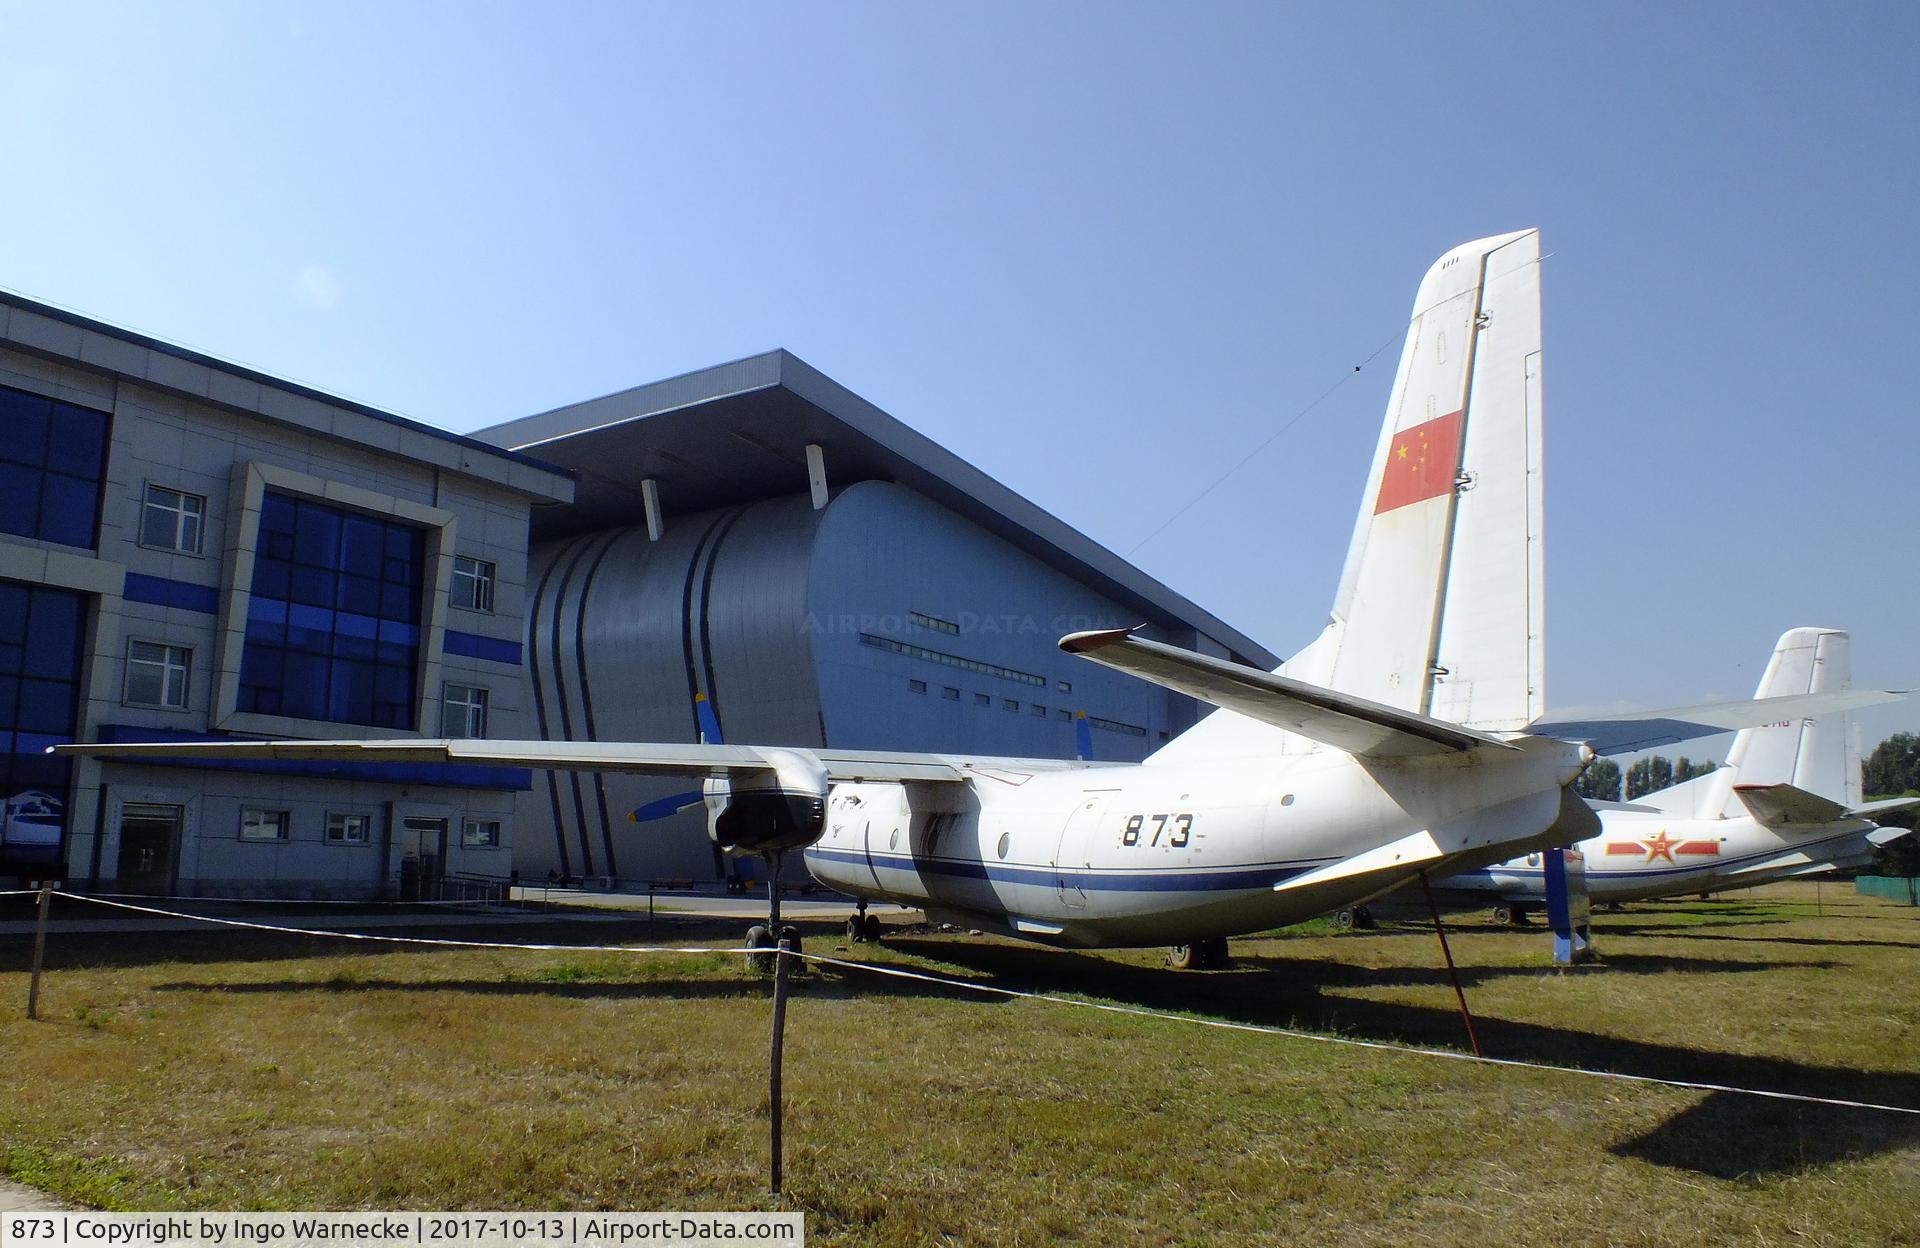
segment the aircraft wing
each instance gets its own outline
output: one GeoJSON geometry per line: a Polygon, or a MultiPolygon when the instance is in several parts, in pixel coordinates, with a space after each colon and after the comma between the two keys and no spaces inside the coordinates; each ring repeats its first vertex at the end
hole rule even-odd
{"type": "Polygon", "coordinates": [[[798,755],[819,761],[832,781],[964,782],[978,775],[1001,780],[1037,771],[1090,766],[1066,760],[989,758],[827,749],[670,743],[512,741],[476,739],[403,739],[351,741],[213,741],[58,745],[51,752],[132,761],[155,758],[225,761],[265,760],[382,763],[462,763],[542,769],[717,777],[738,772],[762,772],[779,768],[783,756],[798,755]]]}
{"type": "Polygon", "coordinates": [[[1384,757],[1461,752],[1487,747],[1514,748],[1501,738],[1301,681],[1133,636],[1130,629],[1077,632],[1060,639],[1060,649],[1361,757],[1384,757]]]}
{"type": "Polygon", "coordinates": [[[1772,827],[1784,824],[1823,824],[1846,818],[1850,811],[1843,804],[1789,784],[1734,784],[1733,791],[1754,819],[1764,826],[1772,827]]]}
{"type": "Polygon", "coordinates": [[[1911,690],[1838,690],[1629,713],[1602,719],[1535,722],[1527,731],[1535,735],[1586,743],[1597,755],[1623,754],[1737,730],[1839,713],[1867,706],[1900,700],[1910,695],[1911,690]]]}
{"type": "Polygon", "coordinates": [[[1902,796],[1868,802],[1850,808],[1847,813],[1852,816],[1871,819],[1883,814],[1920,806],[1920,796],[1902,796]]]}

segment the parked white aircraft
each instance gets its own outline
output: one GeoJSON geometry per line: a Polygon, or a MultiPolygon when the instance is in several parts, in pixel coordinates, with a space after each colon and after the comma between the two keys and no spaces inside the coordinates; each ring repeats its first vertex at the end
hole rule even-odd
{"type": "MultiPolygon", "coordinates": [[[[734,853],[778,855],[800,848],[815,878],[862,901],[855,932],[872,932],[866,901],[903,903],[962,924],[1066,946],[1174,945],[1183,965],[1218,964],[1227,936],[1286,924],[1373,896],[1425,873],[1453,874],[1592,835],[1599,823],[1569,786],[1591,756],[1584,744],[1527,730],[1542,710],[1543,650],[1539,235],[1530,230],[1467,243],[1441,257],[1422,282],[1329,625],[1308,649],[1271,675],[1115,631],[1067,636],[1063,648],[1222,707],[1141,764],[856,752],[817,747],[452,740],[57,746],[114,759],[146,756],[476,762],[527,767],[701,775],[713,840],[734,853]]],[[[750,934],[750,944],[785,938],[772,886],[769,927],[750,934]]],[[[1733,727],[1777,716],[1736,703],[1733,727]]],[[[1255,552],[1280,535],[1244,535],[1255,552]]]]}
{"type": "MultiPolygon", "coordinates": [[[[1627,901],[1724,890],[1833,869],[1867,865],[1875,847],[1905,834],[1907,829],[1877,827],[1874,816],[1920,804],[1920,798],[1894,798],[1862,805],[1859,753],[1846,714],[1790,718],[1738,733],[1724,767],[1628,803],[1592,803],[1601,818],[1601,833],[1581,843],[1586,891],[1593,901],[1627,901]]],[[[1824,693],[1850,688],[1850,640],[1847,632],[1799,627],[1782,635],[1761,680],[1755,698],[1824,693]]],[[[1544,901],[1542,869],[1537,855],[1434,881],[1434,891],[1452,901],[1471,899],[1493,903],[1508,918],[1522,917],[1526,906],[1544,901]]]]}

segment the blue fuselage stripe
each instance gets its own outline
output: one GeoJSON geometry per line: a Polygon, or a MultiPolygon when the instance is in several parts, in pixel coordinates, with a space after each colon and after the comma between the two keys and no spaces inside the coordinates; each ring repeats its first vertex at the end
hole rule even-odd
{"type": "Polygon", "coordinates": [[[885,871],[1055,888],[1071,886],[1087,892],[1172,892],[1227,891],[1265,888],[1303,873],[1327,861],[1260,864],[1242,867],[1171,871],[1136,869],[1106,871],[1064,870],[1047,865],[987,863],[977,860],[922,857],[886,852],[865,853],[816,847],[806,850],[805,857],[885,871]]]}

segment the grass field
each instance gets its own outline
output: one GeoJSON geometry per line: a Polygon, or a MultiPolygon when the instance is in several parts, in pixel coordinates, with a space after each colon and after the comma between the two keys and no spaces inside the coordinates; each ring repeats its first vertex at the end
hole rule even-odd
{"type": "MultiPolygon", "coordinates": [[[[225,934],[65,937],[53,941],[39,1023],[24,1020],[26,941],[11,937],[0,978],[7,1071],[0,1106],[0,1169],[69,1199],[110,1208],[804,1209],[814,1243],[1512,1244],[1920,1244],[1920,1117],[1818,1107],[1390,1053],[974,994],[851,971],[813,971],[797,988],[788,1019],[787,1196],[765,1193],[768,987],[731,956],[411,950],[225,934]]],[[[1489,1055],[1920,1106],[1920,913],[1826,886],[1781,885],[1725,901],[1652,903],[1596,918],[1604,968],[1554,973],[1545,936],[1459,921],[1453,943],[1489,1055]]],[[[1362,1038],[1464,1048],[1464,1033],[1430,928],[1409,924],[1343,937],[1312,927],[1235,943],[1236,967],[1211,975],[1167,971],[1153,952],[1065,953],[958,935],[906,934],[844,955],[1089,999],[1362,1038]]],[[[832,954],[841,942],[821,928],[808,951],[832,954]]],[[[738,935],[712,927],[672,929],[677,938],[738,935]]]]}

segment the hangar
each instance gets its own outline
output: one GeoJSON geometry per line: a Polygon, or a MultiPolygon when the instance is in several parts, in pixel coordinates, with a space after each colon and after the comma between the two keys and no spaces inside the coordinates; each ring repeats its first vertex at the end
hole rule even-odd
{"type": "MultiPolygon", "coordinates": [[[[577,487],[573,504],[534,511],[528,580],[530,708],[540,737],[556,740],[699,741],[701,699],[725,739],[771,744],[1072,758],[1084,715],[1094,757],[1135,762],[1191,723],[1200,709],[1189,699],[1060,653],[1055,641],[1070,630],[1143,624],[1156,639],[1271,669],[1278,661],[1259,645],[788,352],[775,351],[479,431],[477,436],[571,470],[577,487]]],[[[523,876],[714,879],[722,872],[698,809],[669,813],[679,781],[541,772],[518,805],[515,861],[523,876]],[[635,823],[630,815],[665,803],[659,818],[635,823]]]]}
{"type": "Polygon", "coordinates": [[[1263,648],[790,354],[780,350],[460,436],[20,297],[0,294],[0,732],[5,734],[0,873],[118,891],[215,895],[400,897],[494,892],[513,877],[718,880],[726,871],[672,784],[494,768],[47,759],[44,746],[60,741],[480,736],[694,741],[705,731],[763,742],[1027,755],[1139,759],[1196,717],[1188,700],[1059,655],[1053,641],[1074,628],[1146,622],[1152,637],[1271,668],[1263,648]]]}

